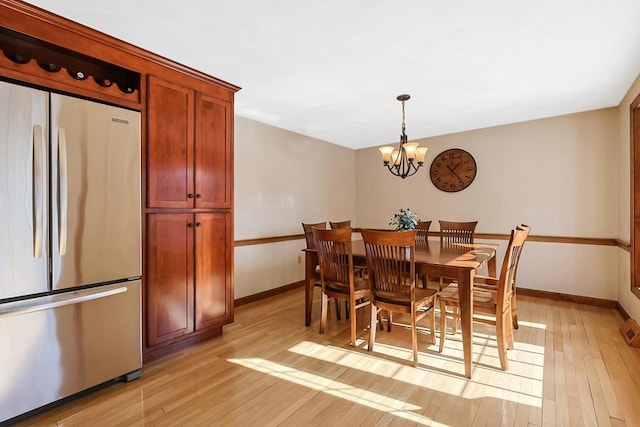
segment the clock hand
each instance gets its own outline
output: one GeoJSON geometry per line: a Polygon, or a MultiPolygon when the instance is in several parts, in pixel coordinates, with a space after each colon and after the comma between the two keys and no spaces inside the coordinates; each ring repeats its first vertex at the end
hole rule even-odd
{"type": "Polygon", "coordinates": [[[461,182],[463,182],[461,178],[456,174],[455,169],[461,164],[459,164],[452,168],[447,165],[447,167],[452,174],[461,182]]]}

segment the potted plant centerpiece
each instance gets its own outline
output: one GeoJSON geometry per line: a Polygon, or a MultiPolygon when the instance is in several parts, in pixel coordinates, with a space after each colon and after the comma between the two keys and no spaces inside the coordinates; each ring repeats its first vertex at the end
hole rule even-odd
{"type": "Polygon", "coordinates": [[[416,214],[412,213],[409,208],[405,209],[400,208],[399,213],[394,214],[394,217],[390,221],[389,225],[394,226],[396,231],[401,231],[414,230],[419,220],[416,214]]]}

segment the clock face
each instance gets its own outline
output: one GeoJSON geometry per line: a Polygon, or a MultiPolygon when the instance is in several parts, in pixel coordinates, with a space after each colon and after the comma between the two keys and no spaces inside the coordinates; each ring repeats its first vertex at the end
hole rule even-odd
{"type": "Polygon", "coordinates": [[[475,160],[471,154],[464,150],[460,149],[448,149],[436,156],[431,165],[430,170],[430,178],[435,187],[442,191],[449,192],[457,192],[463,190],[471,184],[476,176],[477,168],[475,160]]]}

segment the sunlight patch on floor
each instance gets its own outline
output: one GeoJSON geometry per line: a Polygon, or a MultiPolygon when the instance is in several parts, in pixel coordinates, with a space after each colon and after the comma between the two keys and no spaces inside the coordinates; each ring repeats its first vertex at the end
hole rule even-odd
{"type": "Polygon", "coordinates": [[[412,412],[423,410],[423,408],[395,399],[346,384],[324,377],[259,358],[244,358],[240,359],[228,359],[229,362],[284,380],[340,398],[378,410],[424,425],[436,425],[431,419],[412,412]]]}
{"type": "Polygon", "coordinates": [[[409,365],[411,357],[411,348],[401,348],[392,345],[376,342],[372,353],[363,353],[367,346],[354,350],[324,345],[308,341],[303,341],[289,348],[290,352],[346,367],[350,369],[355,369],[422,387],[434,388],[424,381],[422,375],[415,375],[416,369],[428,373],[435,378],[439,376],[446,376],[449,384],[453,384],[447,392],[468,399],[491,396],[498,397],[515,402],[527,401],[530,406],[542,407],[542,396],[544,349],[530,344],[526,345],[529,352],[522,356],[517,349],[510,351],[510,370],[506,372],[500,370],[496,349],[480,345],[474,342],[474,361],[473,376],[471,380],[456,376],[457,371],[463,372],[462,345],[459,340],[453,338],[446,341],[447,346],[442,354],[436,352],[430,353],[420,352],[420,364],[417,369],[409,365]],[[469,385],[484,385],[482,397],[476,394],[477,388],[469,385]],[[390,357],[408,361],[406,365],[385,358],[390,357]],[[375,363],[375,371],[369,368],[375,363]]]}

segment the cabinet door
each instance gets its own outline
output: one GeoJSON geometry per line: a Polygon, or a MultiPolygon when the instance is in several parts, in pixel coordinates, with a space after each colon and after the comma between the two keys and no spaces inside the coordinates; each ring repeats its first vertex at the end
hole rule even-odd
{"type": "Polygon", "coordinates": [[[196,157],[195,162],[196,208],[230,208],[232,201],[232,180],[233,176],[232,165],[233,160],[232,155],[232,112],[230,103],[202,93],[196,93],[195,104],[195,117],[196,157]]]}
{"type": "Polygon", "coordinates": [[[147,228],[146,289],[147,310],[146,315],[147,346],[150,346],[170,340],[192,332],[194,327],[194,285],[193,281],[194,249],[193,214],[148,214],[147,228]]]}
{"type": "Polygon", "coordinates": [[[147,206],[151,208],[190,208],[194,206],[194,142],[194,92],[190,89],[150,76],[149,80],[148,113],[147,172],[147,206]]]}
{"type": "Polygon", "coordinates": [[[232,266],[231,217],[230,213],[204,213],[196,215],[196,311],[196,330],[211,327],[219,327],[233,320],[233,311],[232,266]]]}

